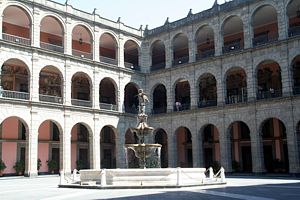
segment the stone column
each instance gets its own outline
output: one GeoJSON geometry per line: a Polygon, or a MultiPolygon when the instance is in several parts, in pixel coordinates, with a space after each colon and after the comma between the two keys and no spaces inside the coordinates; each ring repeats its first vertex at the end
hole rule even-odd
{"type": "Polygon", "coordinates": [[[38,151],[38,132],[39,124],[37,123],[38,115],[37,111],[31,111],[31,121],[29,129],[29,133],[26,142],[26,152],[27,158],[25,162],[25,176],[33,177],[38,175],[37,167],[38,151]]]}
{"type": "Polygon", "coordinates": [[[252,31],[251,23],[250,21],[251,17],[249,17],[249,13],[245,14],[242,18],[243,24],[244,24],[243,28],[244,34],[244,49],[248,49],[252,47],[252,33],[251,29],[252,31]]]}
{"type": "Polygon", "coordinates": [[[196,61],[197,45],[195,41],[193,29],[192,27],[189,28],[188,39],[189,55],[189,63],[192,63],[196,61]]]}
{"type": "MultiPolygon", "coordinates": [[[[197,80],[193,80],[193,82],[190,82],[190,91],[191,105],[191,109],[194,109],[198,107],[198,98],[197,91],[198,91],[196,86],[195,85],[195,81],[197,80]]],[[[193,72],[194,74],[194,71],[193,72]]]]}
{"type": "Polygon", "coordinates": [[[100,62],[100,38],[101,34],[98,27],[94,27],[94,38],[95,36],[94,40],[93,53],[93,60],[99,62],[100,62]]]}
{"type": "Polygon", "coordinates": [[[256,86],[255,82],[256,72],[254,69],[256,68],[253,65],[252,56],[253,55],[249,52],[246,57],[246,63],[248,63],[248,67],[247,67],[245,72],[247,76],[247,98],[248,102],[252,102],[256,100],[256,86]]]}
{"type": "Polygon", "coordinates": [[[173,54],[172,41],[169,39],[164,42],[165,46],[165,53],[166,59],[165,57],[166,64],[166,68],[171,68],[172,66],[173,58],[173,54]]]}
{"type": "Polygon", "coordinates": [[[99,90],[100,84],[99,79],[100,81],[99,72],[97,71],[95,71],[96,68],[94,66],[94,77],[93,80],[94,78],[93,83],[93,108],[96,109],[100,109],[99,102],[99,90]]]}
{"type": "Polygon", "coordinates": [[[259,131],[259,127],[256,127],[258,126],[254,124],[249,126],[251,138],[251,146],[252,164],[252,169],[253,173],[261,173],[265,172],[264,162],[263,151],[263,144],[262,137],[259,131]]]}
{"type": "MultiPolygon", "coordinates": [[[[167,95],[167,112],[172,112],[173,110],[173,108],[175,101],[174,91],[172,87],[172,84],[171,79],[168,83],[168,85],[166,85],[167,95]]],[[[170,78],[171,75],[170,75],[166,78],[170,78]]]]}
{"type": "Polygon", "coordinates": [[[300,173],[300,169],[299,154],[299,147],[297,139],[297,131],[294,126],[293,128],[293,123],[284,123],[286,124],[287,140],[288,151],[289,169],[289,173],[293,174],[300,173]]]}
{"type": "Polygon", "coordinates": [[[177,144],[176,141],[177,143],[175,132],[174,132],[170,130],[166,132],[168,132],[169,133],[168,138],[168,166],[172,168],[174,168],[178,166],[177,148],[177,144]]]}
{"type": "Polygon", "coordinates": [[[70,55],[72,55],[72,26],[71,28],[72,19],[68,17],[66,19],[66,29],[64,35],[64,53],[70,55]]]}
{"type": "Polygon", "coordinates": [[[38,67],[39,63],[38,64],[39,59],[39,55],[35,52],[33,52],[32,57],[32,65],[30,79],[30,90],[29,88],[30,96],[30,100],[36,102],[40,101],[39,100],[39,71],[35,69],[38,67]]]}
{"type": "Polygon", "coordinates": [[[62,154],[63,160],[62,158],[63,162],[62,168],[65,173],[70,174],[71,174],[71,129],[72,131],[70,113],[66,111],[64,114],[64,133],[62,138],[63,150],[63,156],[62,154]]]}
{"type": "MultiPolygon", "coordinates": [[[[123,123],[119,123],[118,132],[118,137],[116,137],[116,167],[119,168],[126,168],[126,165],[125,160],[126,160],[124,147],[125,143],[125,134],[124,129],[126,132],[125,127],[127,126],[123,123]]],[[[121,118],[123,119],[119,121],[124,121],[124,118],[121,118]]],[[[128,125],[127,127],[129,127],[128,125]]]]}
{"type": "Polygon", "coordinates": [[[223,130],[219,130],[220,134],[220,142],[221,160],[221,166],[223,166],[227,172],[232,172],[232,167],[231,163],[232,159],[231,156],[231,142],[229,138],[226,130],[225,129],[223,130]]]}
{"type": "Polygon", "coordinates": [[[214,27],[214,32],[215,48],[215,56],[219,56],[222,55],[223,39],[222,31],[219,22],[216,22],[216,25],[214,27]]]}
{"type": "MultiPolygon", "coordinates": [[[[0,31],[1,35],[0,33],[0,39],[3,39],[2,35],[3,31],[2,26],[0,26],[0,31]]],[[[3,24],[3,15],[4,14],[0,15],[0,24],[3,24]]],[[[1,2],[0,4],[1,6],[1,2]]]]}
{"type": "Polygon", "coordinates": [[[121,112],[125,112],[124,102],[125,94],[125,90],[124,92],[125,88],[124,77],[124,73],[120,71],[119,74],[119,82],[120,86],[119,84],[118,95],[118,101],[117,103],[118,107],[118,111],[121,112]]]}
{"type": "Polygon", "coordinates": [[[285,2],[283,1],[278,1],[279,7],[282,9],[277,10],[277,14],[278,28],[278,38],[279,40],[283,40],[287,38],[288,38],[288,22],[287,18],[285,2]]]}
{"type": "Polygon", "coordinates": [[[125,35],[121,34],[119,36],[119,42],[118,53],[117,57],[118,55],[118,66],[122,68],[126,67],[125,66],[124,61],[124,36],[125,35]]]}
{"type": "MultiPolygon", "coordinates": [[[[218,70],[218,72],[215,78],[216,78],[217,94],[217,105],[219,106],[223,106],[224,102],[225,102],[224,93],[224,77],[222,73],[222,70],[218,70]]],[[[220,69],[222,69],[222,65],[221,61],[217,61],[216,65],[218,65],[217,67],[220,69]]]]}
{"type": "Polygon", "coordinates": [[[93,161],[92,165],[93,169],[100,169],[101,167],[101,162],[100,145],[100,133],[101,129],[99,122],[100,121],[98,116],[94,116],[94,126],[93,141],[92,150],[93,154],[92,163],[93,161]]]}
{"type": "Polygon", "coordinates": [[[284,97],[288,97],[293,94],[293,92],[292,81],[290,81],[294,78],[290,76],[290,65],[288,57],[288,52],[286,51],[283,52],[285,53],[281,53],[281,62],[278,64],[280,64],[281,72],[282,90],[282,94],[284,97]]]}
{"type": "Polygon", "coordinates": [[[65,66],[65,71],[64,78],[65,76],[64,85],[64,104],[67,105],[71,105],[71,90],[72,86],[71,88],[72,80],[72,71],[71,66],[68,60],[67,59],[65,66]]]}
{"type": "Polygon", "coordinates": [[[151,60],[151,52],[148,50],[150,50],[149,43],[148,41],[143,41],[140,48],[140,54],[139,58],[140,66],[146,67],[141,69],[143,70],[141,71],[146,72],[150,72],[151,70],[152,61],[151,60]]]}
{"type": "MultiPolygon", "coordinates": [[[[199,144],[199,138],[196,130],[194,130],[193,129],[192,136],[192,149],[193,155],[192,153],[193,159],[193,166],[194,168],[202,166],[200,164],[200,156],[199,151],[200,153],[199,144]]],[[[193,119],[192,120],[192,121],[196,121],[196,118],[195,118],[193,119]]],[[[196,129],[196,125],[193,127],[196,129]]]]}
{"type": "Polygon", "coordinates": [[[33,19],[31,33],[31,45],[35,47],[40,47],[40,10],[36,7],[34,7],[33,10],[33,19]]]}

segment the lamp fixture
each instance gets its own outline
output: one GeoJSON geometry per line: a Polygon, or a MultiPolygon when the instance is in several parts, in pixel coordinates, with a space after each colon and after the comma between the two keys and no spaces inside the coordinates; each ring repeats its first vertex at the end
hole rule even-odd
{"type": "Polygon", "coordinates": [[[83,42],[82,35],[80,32],[79,43],[80,44],[84,43],[83,42]]]}

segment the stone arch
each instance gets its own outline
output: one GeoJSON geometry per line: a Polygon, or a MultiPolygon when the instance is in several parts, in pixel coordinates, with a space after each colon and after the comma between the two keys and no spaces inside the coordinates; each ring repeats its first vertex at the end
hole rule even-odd
{"type": "Polygon", "coordinates": [[[153,103],[152,113],[155,114],[162,113],[166,113],[167,109],[167,91],[166,87],[162,84],[156,84],[155,87],[153,87],[152,97],[153,103]]]}
{"type": "Polygon", "coordinates": [[[162,168],[167,168],[168,166],[168,136],[166,131],[162,128],[158,128],[154,131],[153,136],[154,134],[154,142],[162,145],[161,149],[161,153],[160,162],[162,168]]]}
{"type": "Polygon", "coordinates": [[[100,61],[108,63],[117,65],[118,57],[118,53],[119,45],[117,38],[118,38],[113,32],[109,31],[106,31],[102,33],[99,39],[100,41],[99,49],[100,61]]]}
{"type": "Polygon", "coordinates": [[[192,140],[192,135],[190,131],[187,127],[179,127],[175,132],[176,144],[177,148],[177,166],[185,168],[186,167],[193,167],[192,140]]]}
{"type": "Polygon", "coordinates": [[[174,111],[188,110],[190,109],[191,97],[191,87],[188,79],[178,79],[175,83],[173,89],[174,87],[174,98],[175,102],[174,111]]]}
{"type": "Polygon", "coordinates": [[[244,122],[242,121],[233,121],[229,126],[227,130],[227,137],[228,137],[231,144],[231,157],[230,155],[232,166],[232,171],[235,172],[252,172],[252,163],[251,142],[251,134],[249,126],[244,122]]]}
{"type": "Polygon", "coordinates": [[[246,72],[243,68],[239,67],[233,67],[229,69],[228,69],[225,74],[224,81],[226,81],[224,85],[225,86],[226,96],[226,104],[233,104],[238,103],[247,102],[247,76],[246,72]]]}
{"type": "Polygon", "coordinates": [[[160,69],[164,69],[166,65],[166,52],[165,45],[164,41],[158,39],[154,41],[153,41],[150,46],[151,64],[151,71],[159,70],[160,69]]]}
{"type": "Polygon", "coordinates": [[[190,62],[189,61],[189,40],[188,36],[184,33],[178,33],[172,38],[171,42],[172,41],[173,59],[173,65],[178,65],[186,63],[190,62]]]}
{"type": "Polygon", "coordinates": [[[112,169],[112,168],[116,168],[116,144],[116,138],[117,138],[116,134],[116,130],[113,126],[109,125],[107,125],[103,127],[100,132],[100,143],[101,151],[100,149],[101,156],[100,154],[101,159],[100,164],[101,162],[101,168],[112,169]]]}
{"type": "Polygon", "coordinates": [[[292,81],[293,91],[294,95],[299,95],[300,93],[300,55],[297,55],[292,61],[291,65],[291,69],[290,69],[292,73],[291,72],[293,79],[292,77],[292,81]]]}
{"type": "MultiPolygon", "coordinates": [[[[85,105],[81,105],[84,106],[91,107],[91,104],[87,101],[92,102],[92,96],[93,88],[92,90],[93,85],[92,81],[89,75],[83,72],[80,71],[75,73],[72,76],[71,83],[72,81],[71,91],[71,95],[72,99],[76,99],[86,101],[87,104],[85,105]],[[85,88],[85,90],[78,90],[78,88],[75,84],[75,82],[77,82],[85,88]],[[88,89],[90,90],[86,90],[86,87],[90,88],[88,89]],[[88,82],[87,83],[85,79],[87,79],[88,82]],[[82,79],[79,78],[82,77],[82,79]]],[[[76,101],[72,102],[75,103],[75,102],[76,101]]],[[[80,103],[79,101],[78,103],[80,103]]],[[[79,106],[81,106],[80,104],[79,106]]]]}
{"type": "Polygon", "coordinates": [[[137,96],[139,87],[138,86],[138,85],[132,82],[131,82],[127,84],[126,85],[124,89],[124,94],[125,92],[124,98],[124,102],[125,112],[129,113],[133,113],[133,114],[137,113],[138,104],[138,100],[137,96]]]}
{"type": "Polygon", "coordinates": [[[204,107],[213,106],[217,105],[217,83],[216,79],[214,75],[210,73],[204,73],[198,78],[197,82],[198,96],[198,107],[200,108],[204,107]]]}
{"type": "Polygon", "coordinates": [[[2,172],[5,174],[11,174],[15,173],[15,169],[12,167],[18,162],[23,163],[23,170],[20,171],[22,175],[27,172],[28,168],[28,158],[29,160],[28,152],[29,128],[28,124],[24,118],[15,115],[11,115],[6,117],[3,121],[0,121],[0,145],[2,150],[0,153],[1,158],[6,166],[5,170],[2,172]]]}
{"type": "Polygon", "coordinates": [[[132,69],[136,69],[135,70],[139,69],[140,57],[140,47],[136,40],[130,39],[128,39],[124,44],[123,49],[124,47],[124,63],[125,67],[132,69]]]}
{"type": "Polygon", "coordinates": [[[194,42],[196,43],[197,47],[197,54],[196,59],[198,60],[209,57],[214,56],[215,52],[215,36],[214,29],[208,24],[206,24],[199,27],[196,32],[194,42]]]}
{"type": "Polygon", "coordinates": [[[108,104],[117,105],[118,93],[118,88],[115,81],[112,78],[108,77],[104,77],[100,82],[99,92],[100,102],[100,109],[101,107],[101,103],[108,104]]]}
{"type": "MultiPolygon", "coordinates": [[[[221,158],[220,148],[220,144],[219,140],[220,136],[218,129],[214,124],[210,123],[203,125],[200,130],[199,139],[202,144],[202,150],[199,150],[203,152],[203,159],[204,167],[207,168],[213,166],[217,168],[220,164],[221,158]]],[[[219,169],[213,169],[216,171],[219,171],[219,169]]]]}

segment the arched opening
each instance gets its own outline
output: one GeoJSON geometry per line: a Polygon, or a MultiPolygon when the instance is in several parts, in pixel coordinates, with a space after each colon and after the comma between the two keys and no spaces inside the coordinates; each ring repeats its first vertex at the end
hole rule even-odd
{"type": "Polygon", "coordinates": [[[176,35],[173,40],[173,66],[179,65],[181,64],[188,63],[189,61],[189,49],[188,38],[185,34],[181,33],[177,35],[176,35]]]}
{"type": "Polygon", "coordinates": [[[216,106],[217,104],[217,88],[216,81],[215,77],[211,74],[205,74],[201,76],[199,80],[199,96],[198,107],[200,108],[212,106],[216,106]]]}
{"type": "Polygon", "coordinates": [[[117,55],[117,43],[112,35],[108,33],[105,33],[101,35],[100,40],[100,61],[103,62],[111,64],[116,65],[118,64],[117,55]]]}
{"type": "Polygon", "coordinates": [[[211,124],[207,124],[203,129],[201,136],[202,137],[203,153],[204,164],[205,168],[211,167],[212,166],[216,167],[220,166],[220,160],[221,156],[220,151],[219,132],[216,126],[215,126],[211,124]]]}
{"type": "Polygon", "coordinates": [[[125,112],[127,113],[131,113],[136,114],[138,111],[138,104],[139,104],[137,96],[138,92],[138,89],[135,84],[131,83],[128,83],[125,87],[125,97],[124,102],[125,112]]]}
{"type": "Polygon", "coordinates": [[[105,78],[101,80],[99,90],[100,105],[100,109],[113,110],[117,110],[116,99],[116,90],[115,86],[113,82],[110,78],[105,78]]]}
{"type": "Polygon", "coordinates": [[[46,49],[59,52],[64,52],[64,46],[63,48],[64,38],[64,31],[62,26],[60,22],[55,17],[51,16],[47,16],[43,18],[40,25],[40,47],[46,49]]]}
{"type": "Polygon", "coordinates": [[[264,5],[257,9],[255,13],[253,14],[252,19],[253,39],[253,45],[254,47],[260,45],[266,44],[278,40],[278,30],[277,13],[276,9],[273,6],[269,5],[264,5]]]}
{"type": "Polygon", "coordinates": [[[215,49],[214,36],[214,32],[212,28],[209,26],[207,25],[199,29],[196,35],[197,50],[197,54],[196,59],[199,60],[206,58],[211,57],[215,55],[215,49]]]}
{"type": "Polygon", "coordinates": [[[158,129],[155,134],[155,142],[156,144],[160,144],[162,145],[161,150],[161,155],[160,160],[162,169],[163,168],[167,168],[168,166],[168,137],[166,132],[162,129],[158,129]]]}
{"type": "Polygon", "coordinates": [[[13,174],[20,175],[24,175],[25,169],[25,165],[27,157],[26,154],[26,147],[28,132],[28,126],[17,117],[9,117],[4,120],[0,125],[0,156],[6,167],[3,172],[3,174],[11,175],[13,174]]]}
{"type": "Polygon", "coordinates": [[[62,95],[63,85],[62,81],[63,79],[61,74],[59,70],[56,68],[52,66],[46,66],[40,71],[39,80],[39,100],[42,101],[47,102],[58,103],[62,104],[63,102],[62,95]]]}
{"type": "Polygon", "coordinates": [[[238,67],[229,69],[226,75],[226,95],[227,93],[226,100],[226,104],[234,104],[238,103],[247,102],[247,79],[245,71],[241,68],[238,67]]]}
{"type": "Polygon", "coordinates": [[[90,32],[85,26],[81,25],[78,25],[74,27],[72,31],[72,55],[83,58],[93,59],[93,49],[92,51],[93,43],[93,39],[90,32]]]}
{"type": "Polygon", "coordinates": [[[252,172],[252,163],[251,146],[250,131],[248,127],[245,123],[240,121],[237,121],[232,123],[229,127],[229,135],[231,143],[232,165],[232,171],[235,172],[252,172]]]}
{"type": "Polygon", "coordinates": [[[81,123],[76,123],[78,124],[74,125],[71,131],[71,170],[78,169],[76,170],[85,169],[90,169],[90,157],[91,153],[90,146],[90,140],[89,135],[90,135],[89,131],[86,126],[81,123]]]}
{"type": "Polygon", "coordinates": [[[190,108],[190,86],[188,81],[183,79],[178,81],[175,86],[175,100],[174,111],[176,111],[189,110],[190,108]]]}
{"type": "Polygon", "coordinates": [[[140,70],[139,61],[139,47],[137,43],[131,40],[129,40],[125,43],[124,48],[124,63],[125,67],[134,70],[140,70]]]}
{"type": "Polygon", "coordinates": [[[107,169],[111,169],[116,168],[116,141],[115,134],[114,130],[110,127],[108,126],[106,126],[102,128],[100,135],[100,141],[101,153],[100,151],[101,159],[101,168],[107,169]]]}
{"type": "Polygon", "coordinates": [[[91,95],[91,90],[89,78],[85,73],[79,72],[72,76],[72,86],[71,91],[72,105],[88,107],[90,107],[92,106],[91,95]]]}
{"type": "Polygon", "coordinates": [[[166,113],[167,109],[167,92],[165,86],[162,84],[160,84],[156,86],[153,92],[153,108],[152,112],[153,114],[166,113]]]}
{"type": "Polygon", "coordinates": [[[22,8],[21,7],[12,5],[13,6],[8,6],[3,12],[2,32],[3,40],[4,40],[16,43],[20,43],[24,45],[31,45],[31,21],[29,16],[27,12],[22,8]]]}
{"type": "Polygon", "coordinates": [[[287,8],[288,23],[289,25],[288,29],[289,37],[291,37],[295,36],[300,35],[300,0],[291,0],[288,5],[287,8]]]}
{"type": "Polygon", "coordinates": [[[287,142],[286,129],[284,124],[279,120],[275,118],[271,118],[264,121],[261,126],[261,132],[263,144],[263,152],[265,168],[267,172],[284,173],[288,173],[289,171],[289,162],[287,142]]]}
{"type": "Polygon", "coordinates": [[[17,59],[9,59],[2,65],[1,72],[1,77],[2,97],[9,98],[20,99],[29,100],[29,86],[30,78],[28,68],[25,63],[17,59]]]}
{"type": "Polygon", "coordinates": [[[48,172],[50,173],[54,173],[58,174],[60,170],[60,131],[57,125],[53,122],[49,120],[43,122],[40,126],[38,130],[38,170],[39,174],[43,174],[48,172]]]}
{"type": "Polygon", "coordinates": [[[244,48],[244,37],[243,22],[240,17],[236,16],[232,16],[225,21],[223,25],[223,53],[226,53],[234,51],[238,51],[244,48]]]}
{"type": "Polygon", "coordinates": [[[282,89],[281,74],[281,70],[279,64],[276,62],[271,60],[267,60],[258,65],[257,72],[257,100],[264,99],[280,97],[282,96],[282,89]]]}
{"type": "MultiPolygon", "coordinates": [[[[128,168],[139,168],[139,160],[135,155],[134,151],[130,149],[127,149],[126,162],[127,169],[128,168]]],[[[125,144],[136,144],[138,143],[138,139],[136,135],[129,129],[128,129],[125,134],[125,144]]]]}
{"type": "Polygon", "coordinates": [[[300,95],[300,55],[298,56],[297,57],[293,59],[292,66],[293,82],[293,91],[294,95],[300,95]]]}
{"type": "Polygon", "coordinates": [[[177,161],[178,161],[177,165],[178,167],[189,168],[193,167],[192,142],[192,137],[191,133],[189,129],[185,127],[182,127],[178,128],[175,135],[176,135],[177,143],[177,161]]]}
{"type": "Polygon", "coordinates": [[[151,71],[159,70],[160,69],[164,69],[166,65],[166,61],[165,48],[164,42],[160,40],[154,42],[151,49],[152,49],[152,54],[151,52],[152,58],[152,62],[151,71]]]}

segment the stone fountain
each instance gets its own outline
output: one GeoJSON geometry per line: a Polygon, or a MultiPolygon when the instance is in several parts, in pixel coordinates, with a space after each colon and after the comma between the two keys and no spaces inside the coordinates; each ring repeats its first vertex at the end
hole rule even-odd
{"type": "Polygon", "coordinates": [[[84,188],[124,188],[144,188],[148,187],[152,188],[157,187],[161,187],[165,188],[170,187],[177,187],[196,186],[212,184],[226,184],[224,169],[223,168],[214,176],[212,167],[208,169],[202,168],[160,168],[160,152],[162,145],[158,144],[148,144],[147,141],[152,141],[151,139],[154,128],[149,126],[147,123],[148,116],[145,112],[145,105],[149,100],[141,88],[138,93],[139,103],[139,109],[137,117],[137,125],[131,129],[138,139],[138,144],[126,144],[125,149],[126,159],[129,150],[133,151],[135,156],[139,159],[139,169],[96,169],[80,170],[78,175],[74,169],[72,177],[67,177],[63,171],[61,173],[59,187],[84,188]],[[156,168],[147,168],[147,159],[156,160],[156,168]],[[205,176],[207,172],[209,172],[209,177],[205,176]]]}
{"type": "Polygon", "coordinates": [[[158,144],[145,144],[145,141],[150,141],[151,139],[154,128],[149,126],[147,123],[147,120],[148,116],[145,112],[145,107],[147,102],[149,102],[149,101],[142,89],[139,89],[138,94],[139,104],[138,108],[139,107],[137,119],[137,123],[136,127],[131,128],[132,133],[137,136],[138,140],[138,144],[126,144],[125,146],[125,150],[127,169],[129,160],[128,155],[128,149],[133,150],[133,151],[135,155],[139,160],[139,167],[145,169],[147,164],[147,159],[155,159],[156,163],[157,163],[156,167],[160,167],[160,154],[162,145],[158,144]]]}

